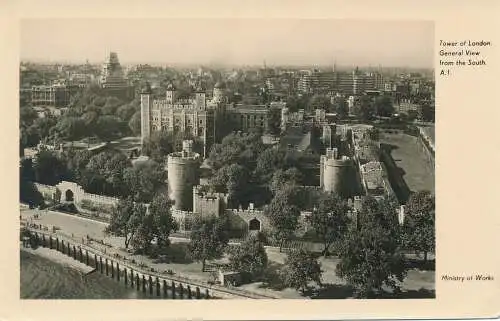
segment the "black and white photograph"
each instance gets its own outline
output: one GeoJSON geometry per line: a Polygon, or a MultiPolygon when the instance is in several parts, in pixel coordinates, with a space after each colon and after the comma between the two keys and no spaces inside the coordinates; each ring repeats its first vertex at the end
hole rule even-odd
{"type": "Polygon", "coordinates": [[[435,26],[432,20],[281,19],[261,18],[95,19],[71,18],[31,19],[20,20],[19,77],[20,299],[138,299],[143,300],[272,299],[435,299],[435,247],[435,26]]]}

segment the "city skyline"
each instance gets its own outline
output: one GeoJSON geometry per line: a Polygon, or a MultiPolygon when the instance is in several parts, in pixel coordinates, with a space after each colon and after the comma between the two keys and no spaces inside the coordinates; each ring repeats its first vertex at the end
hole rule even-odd
{"type": "Polygon", "coordinates": [[[119,53],[120,62],[124,64],[141,63],[168,64],[262,65],[265,61],[267,65],[331,65],[335,63],[339,66],[372,66],[420,68],[433,68],[434,24],[429,21],[378,21],[356,20],[307,19],[44,19],[28,19],[21,23],[21,60],[52,62],[81,63],[88,60],[93,63],[101,63],[110,51],[119,53]]]}

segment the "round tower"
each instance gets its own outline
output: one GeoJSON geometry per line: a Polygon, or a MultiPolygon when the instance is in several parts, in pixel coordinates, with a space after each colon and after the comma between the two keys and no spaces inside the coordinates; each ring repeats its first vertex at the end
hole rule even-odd
{"type": "Polygon", "coordinates": [[[338,158],[338,153],[336,148],[328,148],[326,155],[321,156],[320,165],[321,172],[320,175],[321,184],[325,192],[333,192],[337,193],[341,192],[342,184],[347,183],[343,181],[346,171],[352,164],[351,160],[347,157],[338,158]]]}
{"type": "Polygon", "coordinates": [[[175,152],[168,155],[167,160],[168,184],[168,190],[169,198],[174,201],[174,208],[179,210],[188,211],[192,211],[193,207],[193,187],[197,185],[199,177],[198,173],[201,159],[199,154],[192,152],[192,141],[183,141],[183,150],[180,152],[175,152]]]}

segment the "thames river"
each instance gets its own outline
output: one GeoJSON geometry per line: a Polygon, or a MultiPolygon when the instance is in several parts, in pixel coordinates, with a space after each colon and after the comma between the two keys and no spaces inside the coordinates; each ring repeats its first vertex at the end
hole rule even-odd
{"type": "Polygon", "coordinates": [[[98,273],[92,273],[83,278],[80,272],[69,267],[52,261],[44,257],[21,251],[20,256],[21,267],[20,282],[20,295],[21,299],[147,299],[152,298],[147,294],[143,294],[131,288],[127,288],[124,284],[98,273]]]}

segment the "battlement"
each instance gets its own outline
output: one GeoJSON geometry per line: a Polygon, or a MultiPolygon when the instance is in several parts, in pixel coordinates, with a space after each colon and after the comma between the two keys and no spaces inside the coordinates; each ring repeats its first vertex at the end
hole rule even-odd
{"type": "Polygon", "coordinates": [[[175,110],[196,110],[201,111],[206,109],[202,106],[198,106],[195,101],[194,99],[189,99],[185,100],[177,101],[173,103],[170,103],[163,99],[158,99],[160,100],[153,100],[152,109],[153,110],[159,110],[157,109],[168,110],[170,109],[175,110]]]}

